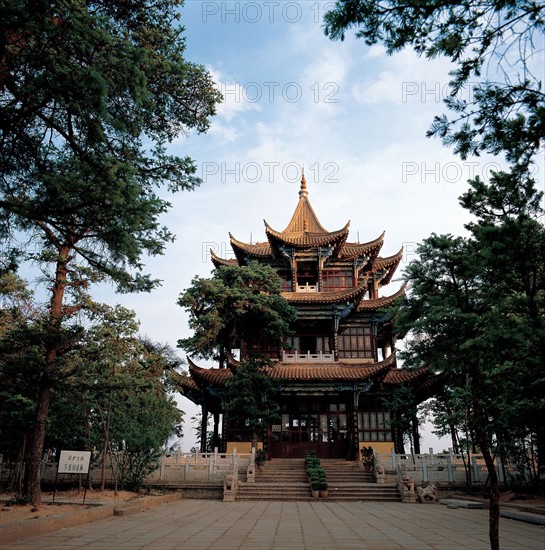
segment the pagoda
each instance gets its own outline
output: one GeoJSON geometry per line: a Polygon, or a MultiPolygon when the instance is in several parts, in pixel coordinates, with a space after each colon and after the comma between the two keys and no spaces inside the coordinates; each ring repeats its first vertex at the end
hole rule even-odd
{"type": "MultiPolygon", "coordinates": [[[[393,413],[388,408],[388,398],[400,386],[410,386],[419,403],[431,396],[440,382],[426,369],[402,369],[396,365],[395,334],[384,310],[405,294],[405,285],[390,295],[381,295],[382,288],[389,284],[402,258],[403,249],[389,257],[379,256],[385,233],[370,242],[348,242],[350,221],[338,231],[328,231],[322,226],[309,201],[306,179],[302,176],[297,207],[284,231],[275,230],[265,221],[266,242],[245,243],[230,235],[234,258],[226,260],[211,253],[214,266],[243,265],[256,261],[274,268],[282,280],[282,296],[298,311],[292,335],[280,350],[263,344],[254,351],[266,355],[276,362],[268,373],[277,389],[281,416],[268,426],[262,442],[270,458],[297,458],[312,450],[321,458],[357,458],[361,446],[371,446],[379,452],[403,452],[403,436],[394,428],[393,413]]],[[[238,427],[231,425],[222,408],[222,388],[238,362],[231,357],[226,368],[202,368],[189,359],[189,376],[179,382],[181,393],[203,408],[203,419],[212,413],[214,420],[214,438],[221,450],[229,452],[236,447],[239,453],[249,449],[251,437],[238,427]],[[220,438],[218,433],[220,415],[223,419],[220,438]]],[[[416,452],[418,452],[418,424],[414,418],[413,431],[416,452]]],[[[206,440],[204,423],[201,443],[206,440]]]]}

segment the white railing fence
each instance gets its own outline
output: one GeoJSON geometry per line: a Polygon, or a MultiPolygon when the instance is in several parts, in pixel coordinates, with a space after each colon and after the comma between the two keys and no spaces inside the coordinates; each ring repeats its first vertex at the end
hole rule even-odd
{"type": "MultiPolygon", "coordinates": [[[[434,454],[430,448],[430,453],[420,454],[375,453],[375,464],[382,466],[374,469],[384,472],[383,476],[387,476],[406,479],[411,478],[415,484],[424,484],[434,483],[464,485],[470,480],[472,484],[486,484],[488,477],[488,472],[483,456],[478,454],[464,455],[452,453],[434,454]]],[[[503,464],[496,460],[495,467],[501,484],[507,481],[510,475],[520,474],[520,469],[514,464],[503,464]]]]}

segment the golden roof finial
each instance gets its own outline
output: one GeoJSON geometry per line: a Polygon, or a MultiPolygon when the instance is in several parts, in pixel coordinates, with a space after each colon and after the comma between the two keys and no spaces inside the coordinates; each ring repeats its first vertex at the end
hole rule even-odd
{"type": "Polygon", "coordinates": [[[308,196],[307,186],[305,177],[304,172],[304,165],[302,168],[301,185],[301,187],[299,193],[300,197],[307,196],[308,196]]]}

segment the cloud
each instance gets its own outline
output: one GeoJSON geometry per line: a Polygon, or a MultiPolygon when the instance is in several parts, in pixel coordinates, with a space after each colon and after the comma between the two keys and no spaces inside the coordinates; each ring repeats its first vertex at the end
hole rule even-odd
{"type": "MultiPolygon", "coordinates": [[[[224,75],[218,70],[212,67],[207,67],[217,87],[223,96],[223,102],[217,107],[217,117],[230,122],[243,112],[260,110],[260,106],[256,100],[256,90],[250,81],[249,83],[235,81],[232,77],[228,77],[224,75]]],[[[261,91],[257,90],[258,94],[261,91]]]]}

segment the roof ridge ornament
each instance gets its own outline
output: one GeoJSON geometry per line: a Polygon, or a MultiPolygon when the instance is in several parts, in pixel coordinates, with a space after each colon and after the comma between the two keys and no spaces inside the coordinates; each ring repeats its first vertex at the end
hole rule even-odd
{"type": "Polygon", "coordinates": [[[301,187],[299,193],[300,197],[308,197],[307,184],[304,173],[304,165],[302,168],[301,187]]]}

